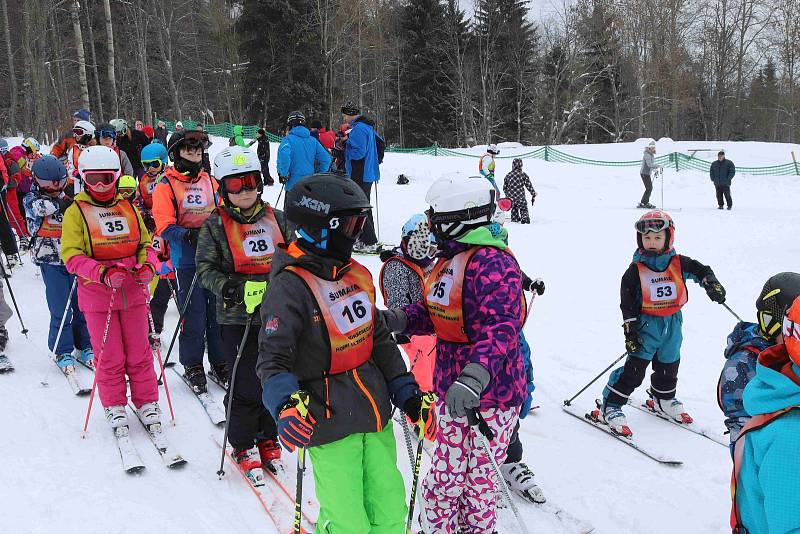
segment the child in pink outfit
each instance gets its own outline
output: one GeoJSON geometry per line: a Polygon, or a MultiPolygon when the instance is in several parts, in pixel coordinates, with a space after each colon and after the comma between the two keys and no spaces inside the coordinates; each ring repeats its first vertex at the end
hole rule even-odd
{"type": "Polygon", "coordinates": [[[148,340],[149,327],[147,286],[154,276],[155,254],[151,246],[151,238],[137,209],[129,202],[116,193],[116,183],[119,173],[119,159],[109,147],[88,147],[80,156],[79,169],[86,190],[75,196],[75,202],[65,211],[62,230],[62,257],[68,271],[77,275],[79,304],[85,317],[94,351],[98,394],[110,425],[116,429],[128,426],[125,406],[127,402],[125,375],[129,377],[132,401],[146,425],[160,422],[157,384],[152,355],[148,340]]]}

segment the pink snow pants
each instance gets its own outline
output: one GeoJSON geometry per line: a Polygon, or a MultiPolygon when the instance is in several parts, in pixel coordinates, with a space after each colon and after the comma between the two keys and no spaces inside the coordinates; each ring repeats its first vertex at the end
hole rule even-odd
{"type": "Polygon", "coordinates": [[[138,408],[145,403],[158,401],[158,389],[152,354],[148,339],[149,325],[147,305],[136,305],[126,309],[112,310],[105,347],[101,345],[108,315],[104,312],[84,312],[85,317],[95,355],[97,388],[100,401],[103,407],[127,404],[127,392],[125,376],[129,377],[132,403],[138,408]]]}
{"type": "MultiPolygon", "coordinates": [[[[494,471],[482,445],[477,427],[470,428],[465,417],[455,419],[448,415],[445,404],[441,402],[438,406],[438,435],[431,468],[422,484],[423,508],[431,533],[437,534],[462,532],[470,534],[489,534],[495,531],[496,515],[496,481],[494,471]]],[[[494,408],[480,411],[495,435],[495,439],[488,443],[498,465],[503,465],[512,432],[518,417],[518,408],[502,410],[494,408]]]]}

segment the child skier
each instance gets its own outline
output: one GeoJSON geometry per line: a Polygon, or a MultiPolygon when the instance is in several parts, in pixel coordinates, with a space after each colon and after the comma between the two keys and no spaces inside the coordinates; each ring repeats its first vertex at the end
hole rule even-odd
{"type": "Polygon", "coordinates": [[[277,421],[279,439],[286,448],[307,447],[313,466],[316,492],[320,505],[318,532],[403,532],[406,513],[402,477],[396,466],[396,445],[392,429],[390,400],[414,421],[421,421],[429,435],[435,430],[434,409],[426,409],[429,395],[421,393],[391,337],[382,315],[375,313],[375,291],[369,271],[351,258],[352,248],[366,221],[369,201],[356,183],[337,174],[316,174],[300,180],[287,194],[286,217],[297,226],[298,240],[277,249],[271,265],[271,280],[261,307],[262,324],[257,372],[263,384],[264,403],[277,421]],[[308,419],[303,418],[301,402],[307,391],[310,401],[308,419]]]}
{"type": "Polygon", "coordinates": [[[261,323],[259,314],[246,312],[246,295],[257,295],[259,304],[268,280],[272,259],[276,246],[285,242],[283,213],[272,208],[261,199],[263,188],[260,163],[255,152],[235,145],[220,152],[214,160],[214,176],[218,180],[223,204],[208,217],[200,231],[196,258],[199,282],[217,296],[217,320],[219,324],[228,368],[233,368],[240,345],[244,343],[234,382],[227,395],[233,394],[229,419],[229,440],[234,450],[234,458],[245,471],[265,467],[275,471],[271,464],[280,458],[275,421],[261,402],[262,388],[255,371],[258,354],[258,339],[261,323]],[[243,339],[247,321],[252,322],[247,338],[243,339]]]}
{"type": "Polygon", "coordinates": [[[496,184],[495,177],[495,156],[499,154],[499,150],[495,144],[490,144],[487,148],[487,152],[479,159],[479,171],[480,175],[489,180],[495,191],[499,193],[499,189],[496,184]]]}
{"type": "Polygon", "coordinates": [[[145,425],[149,427],[160,422],[157,382],[153,365],[153,356],[146,338],[149,328],[147,287],[154,275],[154,266],[147,260],[151,242],[149,234],[140,216],[132,204],[115,193],[120,167],[118,155],[108,146],[87,147],[79,157],[78,170],[85,187],[65,213],[62,231],[62,256],[68,271],[79,276],[78,293],[80,307],[84,314],[98,360],[96,364],[96,380],[99,399],[105,410],[107,420],[118,435],[124,435],[127,430],[127,405],[126,374],[129,378],[131,399],[145,425]]]}
{"type": "Polygon", "coordinates": [[[153,233],[155,233],[155,222],[152,215],[153,203],[153,193],[157,185],[162,179],[168,163],[168,156],[166,148],[159,143],[152,143],[142,148],[140,156],[144,169],[144,173],[139,181],[139,189],[137,205],[148,228],[153,233]]]}
{"type": "Polygon", "coordinates": [[[489,446],[496,462],[502,465],[525,395],[525,377],[519,343],[523,323],[524,301],[520,268],[504,242],[502,227],[493,221],[497,193],[484,178],[451,175],[439,178],[427,192],[426,201],[431,207],[427,213],[441,256],[425,283],[424,300],[398,310],[390,310],[390,327],[407,335],[437,334],[434,390],[447,401],[438,408],[439,436],[431,468],[423,484],[424,513],[432,532],[492,532],[496,522],[496,474],[477,436],[478,429],[471,428],[467,415],[478,408],[495,435],[489,446]]]}
{"type": "Polygon", "coordinates": [[[755,377],[758,354],[774,345],[783,343],[781,328],[783,319],[789,307],[800,294],[800,274],[792,272],[783,272],[770,277],[764,285],[756,303],[758,323],[741,322],[736,325],[727,339],[727,346],[724,353],[726,360],[718,382],[718,397],[719,405],[726,417],[725,423],[730,435],[731,451],[740,431],[750,418],[744,407],[743,399],[745,387],[755,377]]]}
{"type": "Polygon", "coordinates": [[[677,254],[673,247],[675,226],[670,216],[665,211],[655,210],[644,214],[635,224],[638,248],[633,257],[633,261],[622,277],[621,288],[621,305],[627,359],[625,365],[613,371],[603,392],[603,403],[600,409],[592,411],[591,416],[597,420],[603,419],[615,433],[627,437],[633,436],[622,410],[632,392],[642,383],[648,366],[652,360],[653,369],[648,405],[652,410],[660,412],[680,423],[691,423],[692,419],[676,396],[677,375],[680,358],[683,319],[681,309],[688,299],[686,280],[691,279],[702,286],[711,300],[718,303],[725,303],[725,291],[711,268],[686,256],[677,254]]]}
{"type": "Polygon", "coordinates": [[[752,417],[741,430],[734,446],[734,462],[732,482],[732,502],[731,527],[735,533],[782,533],[797,532],[800,527],[800,494],[797,490],[797,481],[800,477],[800,464],[796,456],[797,446],[800,441],[800,349],[800,299],[795,299],[782,321],[782,342],[766,349],[759,354],[755,376],[745,390],[743,398],[744,408],[752,417]]]}
{"type": "Polygon", "coordinates": [[[208,344],[208,357],[213,371],[224,385],[229,381],[229,370],[224,358],[219,326],[216,321],[215,294],[196,283],[195,253],[200,228],[217,205],[217,184],[202,168],[203,154],[208,142],[208,136],[199,130],[173,133],[168,151],[174,165],[166,170],[162,181],[153,192],[153,212],[158,234],[169,242],[170,257],[177,276],[179,305],[183,308],[189,302],[181,327],[179,342],[179,359],[184,368],[184,375],[194,393],[207,393],[207,383],[203,362],[206,344],[208,344]]]}
{"type": "Polygon", "coordinates": [[[511,210],[511,221],[526,224],[530,224],[530,220],[525,193],[525,188],[531,193],[532,197],[531,204],[533,205],[537,194],[532,185],[529,177],[522,169],[523,163],[521,159],[517,158],[512,161],[512,171],[505,176],[503,184],[503,193],[512,200],[513,204],[511,210]]]}
{"type": "Polygon", "coordinates": [[[90,368],[93,364],[94,355],[88,330],[83,314],[79,309],[78,296],[74,291],[67,306],[75,276],[69,273],[61,259],[61,238],[64,213],[73,201],[64,193],[67,183],[67,171],[63,164],[53,156],[47,155],[35,161],[32,167],[34,183],[33,189],[23,198],[27,224],[32,233],[31,250],[32,261],[40,268],[45,287],[45,294],[50,314],[48,345],[55,356],[57,364],[67,374],[73,372],[75,363],[73,353],[77,348],[79,361],[90,368]],[[67,314],[57,346],[55,344],[59,329],[65,313],[67,314]]]}

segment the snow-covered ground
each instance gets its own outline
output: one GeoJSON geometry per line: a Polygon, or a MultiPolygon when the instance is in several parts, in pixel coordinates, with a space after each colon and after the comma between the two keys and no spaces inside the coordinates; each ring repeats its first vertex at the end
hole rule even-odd
{"type": "MultiPolygon", "coordinates": [[[[720,533],[728,531],[730,459],[727,448],[628,408],[627,413],[637,439],[684,461],[682,468],[663,467],[561,411],[561,403],[624,351],[619,308],[619,281],[635,248],[634,222],[642,212],[634,208],[643,190],[637,168],[603,168],[525,160],[525,166],[539,194],[529,227],[508,223],[511,245],[526,272],[545,279],[548,291],[536,300],[525,331],[533,349],[536,389],[534,403],[542,406],[521,424],[526,458],[550,501],[589,522],[601,533],[720,533]]],[[[11,339],[7,353],[16,365],[16,372],[0,377],[0,427],[7,429],[0,441],[0,502],[3,508],[0,533],[273,532],[261,506],[230,465],[226,479],[218,480],[219,447],[212,440],[223,432],[212,425],[198,403],[172,372],[168,372],[178,425],[167,429],[168,436],[190,462],[180,471],[167,471],[139,427],[133,426],[134,441],[148,467],[140,476],[125,475],[99,406],[95,404],[87,439],[80,436],[88,400],[75,397],[48,357],[46,342],[48,320],[43,283],[26,257],[26,264],[11,280],[30,337],[22,338],[16,316],[8,322],[11,339]]],[[[693,172],[665,172],[665,202],[676,223],[676,250],[711,265],[728,291],[728,304],[745,319],[754,320],[754,301],[766,277],[784,270],[797,270],[800,251],[791,237],[800,185],[795,177],[737,177],[733,182],[734,211],[718,211],[709,177],[693,172]]],[[[701,425],[724,431],[715,391],[726,337],[736,321],[723,307],[710,302],[701,288],[691,284],[690,301],[684,310],[684,339],[678,394],[701,425]]],[[[477,159],[387,154],[377,204],[382,240],[396,243],[401,225],[413,213],[425,210],[424,195],[430,183],[444,172],[477,170],[477,159]],[[394,184],[400,172],[412,178],[409,185],[394,184]]],[[[675,142],[676,150],[723,147],[738,165],[768,165],[788,162],[796,145],[758,143],[675,142]]],[[[568,153],[605,160],[633,160],[641,156],[642,143],[557,147],[568,153]]],[[[551,515],[519,502],[530,532],[577,532],[551,515]]],[[[604,384],[601,379],[573,404],[588,409],[604,384]]],[[[510,510],[502,510],[499,532],[519,532],[510,510]]],[[[410,481],[407,454],[398,428],[398,464],[410,481]]],[[[178,314],[171,306],[164,335],[166,346],[178,314]]],[[[511,159],[498,160],[498,179],[511,169],[511,159]]],[[[264,197],[271,202],[280,194],[279,187],[267,188],[264,197]]],[[[371,256],[364,261],[377,276],[379,260],[371,256]]],[[[508,146],[501,155],[531,151],[508,146]]],[[[661,183],[657,183],[652,202],[659,203],[661,183]]],[[[306,491],[313,492],[313,479],[308,472],[306,491]]],[[[217,139],[211,156],[227,143],[217,139]]],[[[222,393],[212,385],[211,392],[221,401],[222,393]]],[[[673,151],[660,142],[659,154],[673,151]]],[[[293,459],[285,455],[287,465],[293,470],[293,459]]]]}

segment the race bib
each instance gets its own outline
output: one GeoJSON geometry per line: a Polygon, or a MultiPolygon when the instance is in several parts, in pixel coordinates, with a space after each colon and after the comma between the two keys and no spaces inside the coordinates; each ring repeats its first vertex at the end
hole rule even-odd
{"type": "Polygon", "coordinates": [[[362,326],[370,321],[372,317],[372,306],[369,297],[365,291],[361,291],[350,296],[336,303],[331,306],[331,314],[336,324],[337,329],[344,335],[362,326]]]}
{"type": "Polygon", "coordinates": [[[56,212],[46,217],[46,222],[52,225],[61,225],[63,222],[63,214],[59,212],[56,212]]]}
{"type": "Polygon", "coordinates": [[[208,202],[204,193],[200,192],[187,191],[184,197],[183,202],[183,207],[189,209],[193,209],[202,208],[206,206],[208,202]]]}
{"type": "Polygon", "coordinates": [[[249,237],[243,241],[245,255],[248,257],[262,257],[274,253],[275,251],[274,243],[269,235],[258,235],[260,236],[249,237]]]}
{"type": "Polygon", "coordinates": [[[129,234],[130,232],[127,219],[124,217],[113,217],[101,220],[100,222],[102,235],[110,237],[129,234]]]}
{"type": "Polygon", "coordinates": [[[449,306],[450,302],[450,294],[454,281],[451,276],[442,276],[438,281],[433,284],[427,297],[427,300],[433,302],[437,303],[443,306],[449,306]]]}
{"type": "Polygon", "coordinates": [[[677,294],[677,288],[675,282],[659,282],[661,283],[650,284],[650,300],[654,302],[660,302],[674,300],[677,294]]]}

